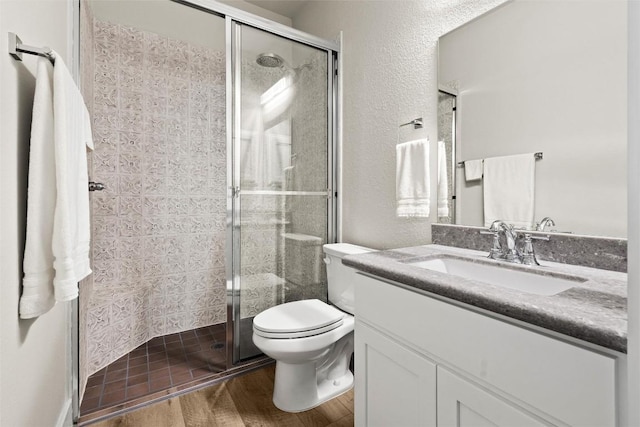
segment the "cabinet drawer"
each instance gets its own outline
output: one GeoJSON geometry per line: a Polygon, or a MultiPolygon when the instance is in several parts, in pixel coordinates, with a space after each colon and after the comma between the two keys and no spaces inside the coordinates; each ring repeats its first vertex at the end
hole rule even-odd
{"type": "Polygon", "coordinates": [[[583,425],[602,426],[615,425],[616,417],[615,394],[616,359],[610,357],[426,296],[361,275],[356,282],[355,298],[356,304],[356,318],[380,328],[445,366],[449,366],[478,379],[502,391],[518,401],[531,406],[569,425],[583,425]]]}

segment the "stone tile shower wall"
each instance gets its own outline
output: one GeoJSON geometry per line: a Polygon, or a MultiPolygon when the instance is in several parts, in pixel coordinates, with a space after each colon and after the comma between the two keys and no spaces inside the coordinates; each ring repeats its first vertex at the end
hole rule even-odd
{"type": "Polygon", "coordinates": [[[106,185],[106,191],[92,194],[94,289],[89,301],[86,315],[87,367],[93,373],[151,338],[226,321],[225,246],[226,209],[225,54],[152,33],[96,20],[94,24],[93,122],[95,145],[92,178],[106,185]]]}

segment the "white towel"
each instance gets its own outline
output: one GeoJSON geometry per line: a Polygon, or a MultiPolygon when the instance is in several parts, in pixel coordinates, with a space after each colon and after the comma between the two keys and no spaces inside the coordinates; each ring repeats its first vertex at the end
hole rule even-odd
{"type": "Polygon", "coordinates": [[[90,231],[87,163],[86,148],[93,149],[89,115],[81,95],[63,61],[54,51],[55,67],[51,66],[49,60],[42,58],[38,60],[32,123],[27,210],[27,232],[23,267],[24,271],[23,292],[20,302],[20,317],[25,318],[36,317],[48,311],[56,301],[67,301],[78,297],[77,283],[91,273],[89,258],[90,231]]]}
{"type": "Polygon", "coordinates": [[[448,198],[449,200],[448,187],[448,174],[446,148],[444,141],[438,141],[438,167],[437,198],[437,205],[438,217],[448,217],[449,213],[448,198]]]}
{"type": "Polygon", "coordinates": [[[396,180],[397,214],[400,217],[428,217],[430,208],[429,154],[429,140],[423,139],[400,144],[396,146],[396,180]]]}
{"type": "Polygon", "coordinates": [[[468,160],[464,162],[465,179],[467,182],[482,179],[483,173],[483,162],[482,158],[477,160],[468,160]]]}
{"type": "Polygon", "coordinates": [[[32,119],[28,184],[26,240],[23,267],[25,274],[23,282],[23,291],[20,301],[20,317],[25,318],[36,317],[48,311],[55,303],[53,288],[53,254],[51,244],[53,232],[53,215],[56,200],[53,131],[53,99],[51,95],[53,90],[52,66],[47,59],[38,59],[32,119]]]}
{"type": "Polygon", "coordinates": [[[494,220],[503,220],[518,228],[532,229],[534,221],[534,196],[535,174],[535,160],[534,153],[520,155],[490,158],[484,159],[484,223],[487,228],[494,220]]]}

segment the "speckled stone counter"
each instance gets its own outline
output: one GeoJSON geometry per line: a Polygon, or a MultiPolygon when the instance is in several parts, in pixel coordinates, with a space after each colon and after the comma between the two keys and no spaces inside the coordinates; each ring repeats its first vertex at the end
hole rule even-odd
{"type": "Polygon", "coordinates": [[[624,273],[542,261],[540,267],[530,267],[489,260],[485,252],[437,245],[428,245],[347,256],[343,260],[344,264],[373,275],[405,285],[415,291],[434,294],[448,298],[562,334],[621,352],[626,353],[627,319],[627,275],[624,273]],[[492,285],[418,267],[410,263],[445,255],[444,256],[480,263],[499,264],[507,268],[559,277],[575,277],[584,279],[568,290],[549,296],[539,295],[492,285]]]}
{"type": "MultiPolygon", "coordinates": [[[[587,267],[623,272],[627,272],[627,239],[580,235],[563,233],[539,232],[531,232],[532,235],[549,236],[549,241],[537,241],[533,243],[538,259],[567,264],[579,265],[587,267]]],[[[445,224],[432,224],[432,240],[434,244],[485,251],[489,251],[492,244],[491,236],[481,235],[480,231],[488,229],[480,227],[445,224]]]]}

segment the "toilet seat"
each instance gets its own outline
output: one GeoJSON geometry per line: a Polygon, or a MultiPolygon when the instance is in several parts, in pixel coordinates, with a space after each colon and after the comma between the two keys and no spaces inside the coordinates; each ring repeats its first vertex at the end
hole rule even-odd
{"type": "Polygon", "coordinates": [[[317,299],[311,299],[292,302],[283,304],[267,309],[256,316],[253,321],[254,334],[267,338],[287,339],[308,337],[324,333],[340,327],[343,323],[345,313],[317,299]]]}

